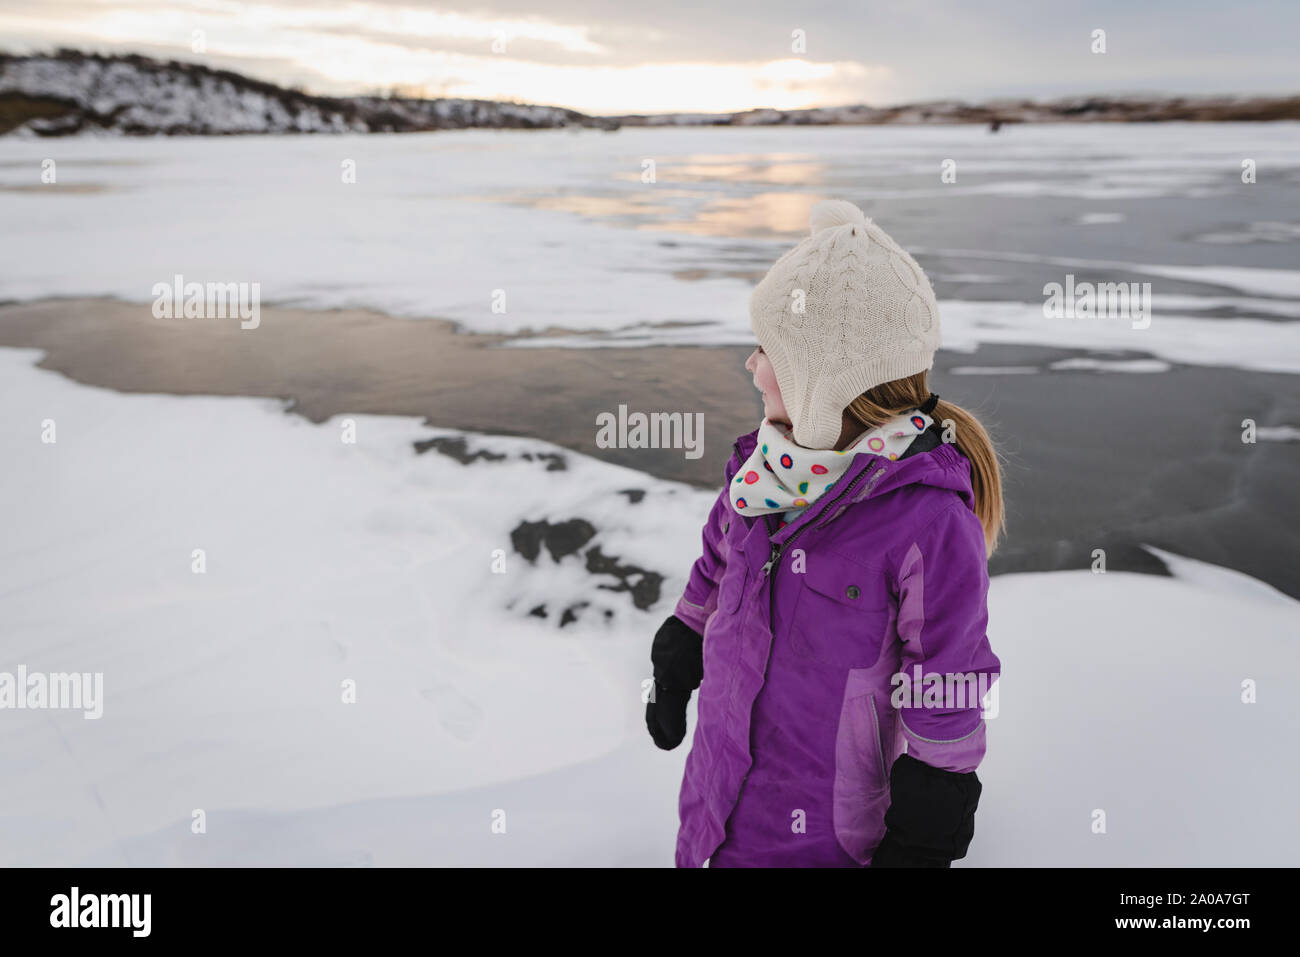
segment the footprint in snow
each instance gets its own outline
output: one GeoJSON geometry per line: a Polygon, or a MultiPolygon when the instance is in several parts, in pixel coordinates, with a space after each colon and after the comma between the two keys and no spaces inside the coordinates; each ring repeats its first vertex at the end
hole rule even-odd
{"type": "Polygon", "coordinates": [[[447,732],[458,740],[467,741],[475,735],[482,721],[482,711],[476,704],[456,691],[451,684],[441,683],[433,687],[421,690],[421,696],[432,703],[436,709],[439,722],[447,732]]]}

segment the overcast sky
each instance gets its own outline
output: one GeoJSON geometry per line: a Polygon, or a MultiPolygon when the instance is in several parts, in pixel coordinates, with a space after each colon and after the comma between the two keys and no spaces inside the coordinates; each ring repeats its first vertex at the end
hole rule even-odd
{"type": "Polygon", "coordinates": [[[1300,2],[1290,0],[1226,2],[966,0],[484,0],[432,4],[405,0],[297,0],[243,3],[232,0],[0,0],[0,49],[16,53],[70,46],[103,52],[125,51],[202,62],[321,94],[361,93],[398,87],[427,95],[516,100],[566,106],[592,113],[739,110],[760,107],[794,108],[862,103],[881,105],[944,98],[976,100],[1007,96],[1039,98],[1085,93],[1297,93],[1300,89],[1295,42],[1300,35],[1300,2]],[[1106,53],[1092,53],[1092,32],[1105,30],[1106,53]],[[795,31],[802,31],[805,49],[794,50],[795,31]]]}

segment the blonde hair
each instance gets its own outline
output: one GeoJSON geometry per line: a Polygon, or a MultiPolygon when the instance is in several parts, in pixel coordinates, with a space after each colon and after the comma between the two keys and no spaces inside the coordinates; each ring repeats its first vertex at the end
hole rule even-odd
{"type": "MultiPolygon", "coordinates": [[[[987,556],[992,557],[1005,530],[1005,517],[1000,465],[997,451],[987,431],[973,414],[952,402],[940,399],[929,415],[944,429],[950,421],[957,449],[970,461],[975,513],[983,525],[987,556]]],[[[843,411],[865,429],[877,426],[891,418],[920,406],[931,395],[927,382],[928,372],[923,371],[914,375],[880,384],[854,399],[843,411]]]]}

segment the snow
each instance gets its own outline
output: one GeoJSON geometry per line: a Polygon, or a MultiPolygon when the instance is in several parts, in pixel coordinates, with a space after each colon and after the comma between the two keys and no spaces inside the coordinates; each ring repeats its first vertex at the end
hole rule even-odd
{"type": "Polygon", "coordinates": [[[1195,296],[1153,292],[1152,305],[1154,314],[1192,314],[1217,310],[1246,310],[1252,313],[1283,318],[1300,318],[1300,301],[1240,296],[1195,296]]]}
{"type": "Polygon", "coordinates": [[[1106,372],[1157,373],[1169,371],[1171,366],[1167,363],[1156,360],[1133,359],[1129,360],[1107,360],[1076,357],[1051,363],[1049,368],[1053,370],[1090,370],[1106,372]]]}
{"type": "MultiPolygon", "coordinates": [[[[262,302],[326,309],[362,306],[405,317],[446,317],[483,332],[507,332],[559,324],[579,329],[607,328],[651,316],[643,304],[654,303],[653,320],[662,322],[744,315],[750,286],[744,279],[682,283],[668,274],[674,258],[688,261],[647,231],[615,229],[568,214],[481,199],[520,172],[532,180],[575,183],[587,170],[572,160],[569,133],[473,131],[443,134],[353,135],[313,138],[0,141],[0,187],[39,183],[42,158],[56,159],[60,185],[102,183],[103,192],[58,195],[6,192],[8,228],[0,236],[0,252],[9,267],[0,273],[0,299],[28,300],[54,295],[101,295],[149,303],[152,285],[177,273],[201,282],[240,277],[261,283],[262,302]],[[355,161],[356,183],[343,183],[343,163],[355,161]],[[504,290],[506,311],[493,312],[493,293],[504,290]],[[619,276],[618,294],[605,294],[612,273],[619,276]]],[[[640,172],[640,150],[613,160],[615,168],[640,172]]]]}
{"type": "Polygon", "coordinates": [[[1250,223],[1243,229],[1207,233],[1197,236],[1195,240],[1205,243],[1227,244],[1272,243],[1292,243],[1300,240],[1300,223],[1269,221],[1250,223]]]}
{"type": "Polygon", "coordinates": [[[341,132],[349,127],[341,114],[333,113],[327,118],[312,106],[292,115],[276,95],[256,89],[239,89],[230,80],[197,70],[186,73],[167,67],[153,69],[120,60],[33,58],[12,60],[0,73],[0,92],[18,91],[67,99],[102,116],[112,116],[113,128],[201,130],[217,133],[246,133],[297,129],[303,132],[341,132]]]}
{"type": "MultiPolygon", "coordinates": [[[[342,444],[340,420],[313,427],[268,400],[129,396],[69,384],[58,375],[32,370],[32,352],[0,352],[5,469],[0,495],[26,506],[9,519],[0,565],[5,583],[6,661],[41,670],[105,673],[104,718],[91,722],[69,712],[5,712],[0,747],[10,762],[1,809],[0,860],[67,861],[189,815],[191,808],[293,810],[489,785],[600,756],[632,735],[648,645],[615,639],[650,629],[655,616],[635,611],[624,596],[598,591],[578,558],[532,569],[510,548],[510,530],[522,519],[585,517],[602,530],[594,541],[625,562],[678,571],[669,587],[684,587],[680,558],[699,529],[661,527],[653,518],[665,510],[691,516],[712,496],[659,482],[635,510],[615,489],[647,486],[642,474],[570,455],[566,473],[545,472],[545,462],[495,462],[482,478],[437,452],[415,455],[411,442],[441,433],[400,418],[357,416],[359,444],[342,444]],[[593,610],[590,628],[564,630],[526,614],[534,604],[567,594],[616,610],[623,630],[611,630],[593,610]],[[357,681],[358,704],[340,704],[342,680],[357,681]],[[189,569],[195,547],[207,550],[207,575],[189,569]],[[44,419],[56,420],[57,444],[38,441],[44,419]],[[508,552],[506,575],[489,571],[497,547],[508,552]]],[[[513,453],[539,450],[541,443],[483,438],[483,446],[513,453]]]]}
{"type": "Polygon", "coordinates": [[[1240,573],[1150,549],[1171,563],[1174,579],[1083,571],[998,576],[990,593],[990,635],[1003,664],[998,717],[990,722],[988,755],[979,773],[985,784],[970,863],[997,866],[1290,866],[1300,832],[1292,795],[1298,778],[1292,742],[1300,727],[1300,716],[1292,706],[1300,686],[1300,656],[1296,649],[1298,603],[1240,573]],[[1245,681],[1257,683],[1257,704],[1242,703],[1245,681]],[[1092,833],[1092,814],[1105,811],[1107,833],[1092,833]]]}
{"type": "Polygon", "coordinates": [[[1300,441],[1300,428],[1288,425],[1269,427],[1261,427],[1256,430],[1256,436],[1259,440],[1274,441],[1300,441]]]}
{"type": "Polygon", "coordinates": [[[954,375],[997,375],[1020,374],[1036,374],[1039,370],[1033,366],[954,366],[948,371],[954,375]]]}
{"type": "MultiPolygon", "coordinates": [[[[340,441],[345,416],[315,426],[264,399],[124,395],[76,384],[35,366],[39,351],[0,350],[0,498],[14,503],[0,547],[6,641],[3,668],[104,672],[104,716],[95,722],[61,710],[0,712],[6,784],[0,791],[0,866],[261,864],[302,865],[671,865],[684,747],[660,753],[646,736],[640,692],[652,634],[682,589],[713,496],[528,439],[465,435],[400,417],[356,416],[358,443],[340,441]],[[531,566],[510,549],[510,532],[521,520],[587,519],[604,553],[668,576],[657,605],[639,612],[625,594],[600,590],[578,555],[531,566]],[[455,435],[507,458],[464,465],[435,451],[415,455],[413,441],[455,435]],[[539,600],[557,608],[569,598],[595,604],[566,629],[526,613],[539,600]],[[568,469],[550,472],[537,454],[559,452],[568,469]],[[191,572],[192,549],[206,549],[207,574],[191,572]],[[207,812],[207,834],[190,833],[193,809],[207,812]],[[40,442],[44,419],[56,421],[57,443],[40,442]],[[343,680],[356,681],[357,703],[341,703],[343,680]],[[490,570],[496,548],[507,552],[505,575],[490,570]],[[506,834],[491,829],[497,811],[505,811],[506,834]],[[645,489],[637,506],[618,491],[645,489]]],[[[1005,668],[981,777],[985,788],[968,865],[1288,865],[1300,836],[1294,803],[1300,684],[1300,604],[1243,574],[1154,550],[1175,577],[1081,571],[996,576],[990,590],[990,638],[1005,668]],[[1258,704],[1240,703],[1243,680],[1258,682],[1258,704]],[[1093,809],[1107,811],[1107,834],[1090,832],[1093,809]]]]}
{"type": "Polygon", "coordinates": [[[1300,297],[1300,270],[1231,266],[1175,266],[1065,257],[1045,256],[1029,253],[945,248],[929,248],[919,247],[908,251],[968,259],[1058,266],[1068,269],[1109,269],[1219,286],[1246,294],[1295,298],[1300,297]]]}
{"type": "MultiPolygon", "coordinates": [[[[1222,366],[1285,373],[1300,373],[1300,324],[1256,319],[1214,319],[1163,314],[1153,309],[1148,328],[1134,328],[1135,318],[1044,318],[1042,304],[1001,301],[945,301],[941,302],[942,349],[973,354],[981,344],[1026,344],[1105,351],[1130,350],[1145,352],[1169,361],[1191,365],[1222,366]]],[[[513,348],[566,347],[570,348],[675,344],[751,344],[753,336],[746,323],[705,331],[688,328],[664,330],[633,326],[602,335],[537,336],[508,343],[513,348]]],[[[1153,371],[1149,366],[1134,371],[1153,371]]]]}
{"type": "Polygon", "coordinates": [[[1126,220],[1125,214],[1117,212],[1088,212],[1077,217],[1076,223],[1080,225],[1107,225],[1121,223],[1126,220]]]}

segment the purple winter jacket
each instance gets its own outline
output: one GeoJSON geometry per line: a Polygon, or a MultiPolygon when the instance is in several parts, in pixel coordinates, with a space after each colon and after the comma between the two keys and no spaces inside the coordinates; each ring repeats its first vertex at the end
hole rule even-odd
{"type": "MultiPolygon", "coordinates": [[[[893,708],[891,677],[900,672],[983,674],[991,686],[1001,666],[986,637],[988,576],[984,534],[974,512],[969,463],[956,447],[923,432],[897,461],[860,451],[846,473],[796,520],[776,531],[776,516],[742,517],[733,510],[725,485],[703,528],[703,549],[673,614],[705,637],[697,722],[679,799],[678,866],[865,866],[882,838],[890,799],[889,770],[902,751],[934,767],[956,772],[974,771],[985,753],[985,724],[977,698],[966,707],[893,708]]],[[[754,449],[758,429],[739,438],[726,469],[727,484],[754,449]]]]}

